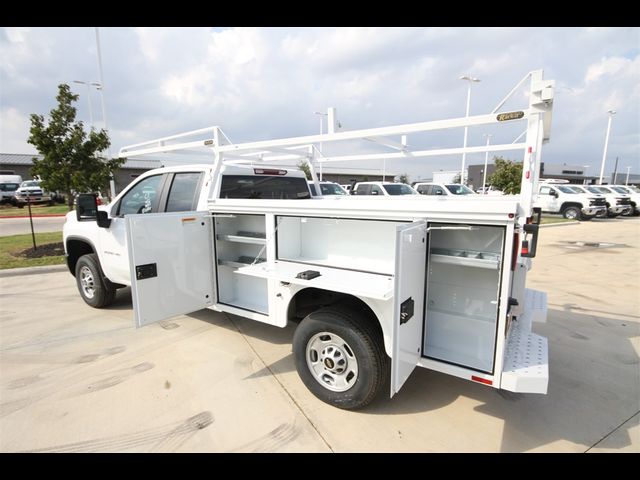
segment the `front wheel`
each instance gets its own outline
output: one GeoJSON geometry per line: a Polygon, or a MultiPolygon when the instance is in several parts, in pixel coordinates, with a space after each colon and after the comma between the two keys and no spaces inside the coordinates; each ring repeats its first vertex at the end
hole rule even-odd
{"type": "Polygon", "coordinates": [[[579,220],[581,215],[581,211],[578,207],[570,206],[568,207],[567,207],[563,210],[562,214],[565,219],[575,220],[579,220]]]}
{"type": "Polygon", "coordinates": [[[116,294],[116,290],[104,280],[97,255],[92,253],[81,256],[77,262],[75,270],[77,286],[81,296],[86,303],[95,308],[102,308],[109,305],[114,301],[116,294]]]}
{"type": "Polygon", "coordinates": [[[380,392],[384,385],[388,375],[388,358],[385,352],[382,337],[375,325],[376,320],[350,309],[324,308],[312,313],[302,320],[295,332],[293,342],[293,349],[297,371],[304,384],[319,399],[331,405],[344,409],[357,409],[368,405],[380,392]]]}

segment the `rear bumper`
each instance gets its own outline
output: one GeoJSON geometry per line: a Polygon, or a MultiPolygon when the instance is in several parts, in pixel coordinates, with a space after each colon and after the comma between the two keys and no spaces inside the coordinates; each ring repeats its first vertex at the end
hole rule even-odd
{"type": "Polygon", "coordinates": [[[500,388],[514,392],[547,394],[549,372],[548,367],[548,343],[546,338],[531,332],[531,326],[534,321],[546,322],[547,310],[547,300],[546,293],[533,290],[526,289],[523,313],[512,323],[507,337],[500,388]]]}

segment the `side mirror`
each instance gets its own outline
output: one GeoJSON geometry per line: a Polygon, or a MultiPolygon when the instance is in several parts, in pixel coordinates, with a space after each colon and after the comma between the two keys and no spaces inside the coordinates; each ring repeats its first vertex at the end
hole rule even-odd
{"type": "Polygon", "coordinates": [[[76,215],[78,221],[93,221],[97,219],[97,194],[79,194],[76,200],[76,215]]]}
{"type": "Polygon", "coordinates": [[[109,228],[110,226],[111,220],[108,216],[108,214],[106,211],[102,211],[98,210],[97,213],[97,219],[96,217],[98,227],[103,228],[109,228]]]}
{"type": "Polygon", "coordinates": [[[551,190],[549,194],[552,196],[557,198],[558,197],[558,193],[554,190],[551,190]]]}

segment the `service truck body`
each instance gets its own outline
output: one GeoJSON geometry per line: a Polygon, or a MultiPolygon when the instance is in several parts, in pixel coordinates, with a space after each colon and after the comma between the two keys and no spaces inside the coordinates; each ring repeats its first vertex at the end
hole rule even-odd
{"type": "MultiPolygon", "coordinates": [[[[131,285],[137,327],[204,308],[234,314],[279,327],[298,322],[293,341],[295,366],[303,382],[321,400],[342,408],[362,408],[380,392],[390,369],[390,395],[397,393],[417,365],[494,387],[519,392],[546,393],[548,380],[547,342],[531,331],[532,322],[546,319],[546,294],[525,288],[527,271],[536,252],[539,212],[533,216],[532,201],[537,188],[542,143],[549,137],[553,82],[542,80],[541,70],[525,76],[531,81],[528,109],[511,112],[498,111],[517,87],[488,115],[354,131],[338,131],[335,111],[329,110],[329,134],[233,145],[217,126],[122,148],[122,157],[198,149],[213,152],[213,165],[203,168],[191,211],[153,212],[154,201],[144,197],[139,210],[120,216],[79,199],[78,221],[65,228],[65,243],[81,240],[80,228],[109,230],[117,220],[119,259],[114,262],[103,241],[78,258],[77,248],[74,268],[80,292],[87,303],[93,304],[86,292],[97,293],[100,307],[108,304],[117,285],[131,285]],[[392,197],[356,196],[310,198],[308,194],[272,194],[267,198],[224,198],[224,171],[235,162],[254,169],[255,174],[286,172],[268,167],[270,162],[307,160],[316,190],[321,192],[315,170],[318,162],[416,157],[484,151],[489,147],[471,147],[407,152],[406,135],[417,132],[514,121],[527,121],[525,142],[490,145],[492,151],[524,150],[522,192],[519,197],[430,198],[418,195],[392,197]],[[362,139],[396,149],[397,153],[322,156],[313,143],[341,142],[362,139]],[[206,134],[205,140],[184,141],[189,135],[206,134]],[[400,134],[400,142],[389,137],[400,134]]],[[[140,182],[130,188],[145,191],[140,182]]]]}

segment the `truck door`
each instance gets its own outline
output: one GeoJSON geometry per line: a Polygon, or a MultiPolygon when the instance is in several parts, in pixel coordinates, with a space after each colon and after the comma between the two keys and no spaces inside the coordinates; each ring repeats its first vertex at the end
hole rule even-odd
{"type": "Polygon", "coordinates": [[[542,209],[544,211],[555,212],[559,212],[559,201],[557,197],[552,194],[553,193],[557,194],[556,190],[548,186],[541,186],[539,192],[537,203],[542,209]]]}
{"type": "Polygon", "coordinates": [[[394,315],[392,329],[393,352],[391,374],[391,396],[398,392],[416,366],[421,356],[421,345],[424,305],[426,258],[426,221],[419,221],[397,227],[396,232],[396,242],[394,304],[394,315]]]}
{"type": "Polygon", "coordinates": [[[193,312],[214,304],[215,289],[212,258],[212,228],[210,216],[205,212],[168,213],[129,215],[125,217],[131,277],[131,284],[136,328],[177,315],[193,312]]]}

